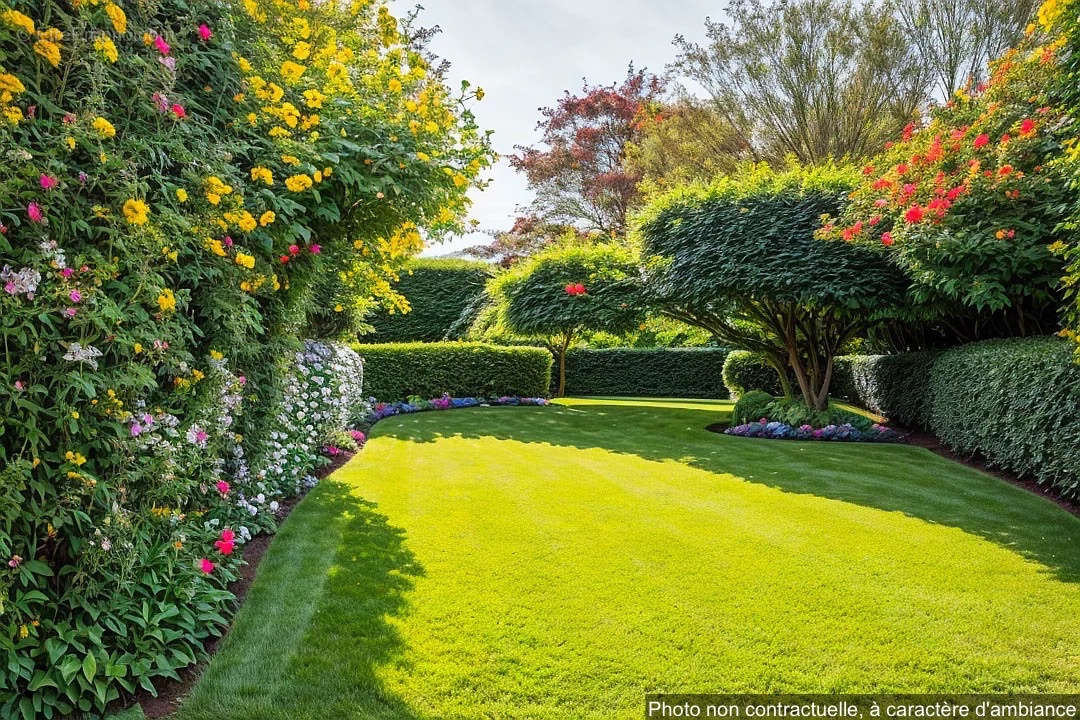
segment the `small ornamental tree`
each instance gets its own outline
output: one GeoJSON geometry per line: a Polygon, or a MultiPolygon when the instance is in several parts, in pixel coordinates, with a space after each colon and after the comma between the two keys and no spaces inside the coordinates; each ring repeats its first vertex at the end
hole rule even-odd
{"type": "Polygon", "coordinates": [[[492,281],[488,290],[496,301],[501,321],[510,331],[522,335],[539,337],[557,358],[559,375],[557,396],[564,396],[566,384],[566,351],[582,331],[627,332],[639,326],[644,318],[639,292],[639,270],[636,256],[628,250],[614,245],[605,244],[593,246],[560,245],[541,252],[492,281]]]}
{"type": "Polygon", "coordinates": [[[993,64],[988,82],[970,91],[958,91],[946,106],[936,110],[924,128],[911,123],[880,156],[873,158],[862,170],[863,178],[841,218],[827,218],[820,236],[883,249],[911,280],[912,296],[925,315],[945,318],[964,340],[978,339],[979,334],[1006,335],[1046,334],[1055,327],[1063,262],[1057,254],[1069,237],[1060,220],[1071,196],[1061,169],[1051,160],[1062,155],[1065,139],[1073,134],[1048,92],[1056,75],[1060,42],[1053,41],[1032,27],[1026,40],[993,64]]]}
{"type": "Polygon", "coordinates": [[[638,219],[647,259],[646,292],[663,313],[712,332],[722,344],[760,353],[778,372],[786,395],[793,395],[786,369],[791,367],[806,405],[817,411],[827,406],[834,356],[845,343],[863,333],[901,300],[905,281],[878,249],[828,242],[814,237],[822,214],[839,212],[856,180],[855,170],[830,165],[812,169],[796,166],[780,174],[760,164],[711,183],[677,189],[657,198],[638,219]]]}

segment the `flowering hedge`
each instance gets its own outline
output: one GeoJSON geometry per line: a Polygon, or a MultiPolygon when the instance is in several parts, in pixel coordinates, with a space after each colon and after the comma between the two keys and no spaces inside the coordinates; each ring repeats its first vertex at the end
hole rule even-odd
{"type": "Polygon", "coordinates": [[[838,441],[853,442],[900,442],[903,438],[900,434],[889,428],[876,424],[867,429],[859,429],[850,424],[828,425],[818,428],[808,425],[792,426],[783,422],[763,420],[736,426],[725,430],[725,434],[744,437],[751,437],[771,439],[838,441]]]}
{"type": "Polygon", "coordinates": [[[163,0],[149,4],[108,0],[0,0],[0,146],[7,170],[0,182],[0,479],[0,612],[6,673],[0,688],[0,716],[31,716],[92,710],[195,661],[207,637],[220,630],[235,562],[231,551],[248,533],[272,527],[272,503],[303,486],[316,457],[311,444],[322,432],[327,398],[342,393],[340,376],[360,377],[355,355],[299,342],[313,307],[341,313],[368,304],[371,296],[394,304],[389,282],[398,266],[421,246],[420,228],[435,233],[459,225],[469,189],[491,156],[467,106],[481,91],[450,92],[411,33],[377,2],[326,3],[238,0],[163,0]]]}

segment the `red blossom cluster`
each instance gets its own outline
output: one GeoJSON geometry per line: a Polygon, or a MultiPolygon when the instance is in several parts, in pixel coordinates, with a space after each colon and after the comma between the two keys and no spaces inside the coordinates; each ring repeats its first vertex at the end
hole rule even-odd
{"type": "Polygon", "coordinates": [[[566,285],[564,289],[567,295],[574,296],[578,296],[587,294],[587,291],[584,285],[580,283],[571,283],[566,285]]]}

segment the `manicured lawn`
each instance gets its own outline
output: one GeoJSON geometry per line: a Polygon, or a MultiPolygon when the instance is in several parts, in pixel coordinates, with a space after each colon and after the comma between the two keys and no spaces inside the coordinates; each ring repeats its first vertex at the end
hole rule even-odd
{"type": "Polygon", "coordinates": [[[731,407],[720,402],[589,399],[550,408],[500,408],[429,413],[388,419],[377,426],[366,450],[305,498],[276,537],[233,631],[179,716],[180,720],[269,718],[640,718],[645,691],[1080,691],[1080,521],[1048,502],[1002,482],[912,447],[783,442],[724,437],[702,430],[731,407]]]}

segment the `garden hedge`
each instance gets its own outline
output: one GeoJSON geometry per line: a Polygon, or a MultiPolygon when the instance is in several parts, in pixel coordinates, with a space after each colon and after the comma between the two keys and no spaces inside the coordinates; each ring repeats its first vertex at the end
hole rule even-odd
{"type": "Polygon", "coordinates": [[[552,356],[546,349],[526,346],[507,347],[478,343],[445,342],[441,343],[400,343],[353,346],[364,357],[365,381],[365,394],[381,401],[405,400],[410,394],[433,398],[447,392],[453,396],[491,396],[514,395],[526,397],[547,396],[551,382],[552,356]]]}
{"type": "Polygon", "coordinates": [[[1080,497],[1080,365],[1073,363],[1070,343],[1055,337],[984,341],[941,352],[844,358],[857,394],[850,399],[901,424],[929,430],[959,453],[983,455],[991,466],[1034,479],[1067,499],[1080,497]]]}
{"type": "Polygon", "coordinates": [[[495,273],[495,268],[490,263],[451,259],[416,259],[407,265],[395,289],[409,301],[411,308],[407,313],[396,312],[391,314],[386,310],[379,310],[369,321],[375,327],[375,333],[360,338],[362,342],[382,343],[399,342],[433,342],[445,339],[453,326],[467,328],[472,321],[458,322],[463,313],[478,311],[486,283],[495,273]]]}
{"type": "Polygon", "coordinates": [[[723,368],[729,350],[722,348],[613,348],[609,349],[573,349],[567,355],[567,393],[571,395],[612,395],[715,398],[726,397],[728,392],[723,383],[723,368]]]}
{"type": "Polygon", "coordinates": [[[724,362],[722,374],[725,387],[732,398],[737,399],[746,392],[752,390],[762,390],[776,397],[783,394],[778,374],[772,366],[768,365],[761,355],[743,350],[734,350],[729,353],[724,362]]]}

